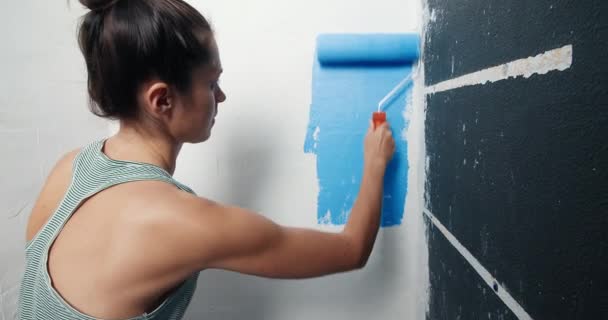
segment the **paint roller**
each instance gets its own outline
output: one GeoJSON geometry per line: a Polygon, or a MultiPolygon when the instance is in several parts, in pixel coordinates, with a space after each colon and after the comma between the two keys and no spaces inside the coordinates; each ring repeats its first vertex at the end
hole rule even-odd
{"type": "MultiPolygon", "coordinates": [[[[321,65],[325,67],[338,67],[342,66],[365,67],[410,65],[417,61],[419,54],[419,46],[420,40],[418,34],[408,33],[401,34],[322,34],[317,37],[317,57],[321,65]]],[[[386,113],[382,110],[412,81],[411,76],[408,76],[401,81],[379,101],[377,111],[373,113],[372,118],[375,127],[386,121],[386,113]]]]}

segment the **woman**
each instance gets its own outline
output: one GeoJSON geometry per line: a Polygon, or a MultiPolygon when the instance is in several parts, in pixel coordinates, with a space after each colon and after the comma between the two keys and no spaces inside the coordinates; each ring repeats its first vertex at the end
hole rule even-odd
{"type": "Polygon", "coordinates": [[[33,209],[27,228],[26,269],[21,288],[19,315],[24,319],[181,319],[194,291],[198,274],[202,270],[214,268],[273,278],[295,278],[314,277],[361,268],[365,265],[374,244],[380,218],[383,178],[387,164],[394,151],[394,142],[387,124],[374,129],[371,124],[364,141],[364,170],[360,192],[344,230],[338,234],[307,229],[283,227],[249,210],[221,204],[194,195],[192,190],[171,178],[182,143],[198,143],[209,139],[218,105],[227,98],[217,83],[222,70],[217,47],[209,24],[199,12],[181,0],[80,0],[90,11],[84,16],[79,32],[79,43],[87,65],[89,93],[93,112],[100,116],[120,120],[120,130],[116,135],[68,153],[60,159],[50,174],[33,209]]]}

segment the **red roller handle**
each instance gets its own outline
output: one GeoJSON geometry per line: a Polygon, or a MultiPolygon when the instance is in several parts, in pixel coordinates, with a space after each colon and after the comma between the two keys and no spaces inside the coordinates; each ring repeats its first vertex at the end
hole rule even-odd
{"type": "Polygon", "coordinates": [[[373,112],[372,121],[373,119],[374,128],[376,128],[383,123],[386,122],[386,113],[384,112],[373,112]]]}

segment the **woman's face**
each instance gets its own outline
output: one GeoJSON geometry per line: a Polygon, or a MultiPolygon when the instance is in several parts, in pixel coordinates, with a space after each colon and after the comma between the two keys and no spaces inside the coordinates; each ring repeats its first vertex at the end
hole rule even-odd
{"type": "Polygon", "coordinates": [[[211,48],[212,54],[212,58],[209,64],[194,70],[192,74],[192,85],[189,93],[184,95],[180,95],[175,101],[173,117],[170,122],[171,130],[180,142],[196,143],[205,141],[209,138],[218,110],[218,104],[225,101],[226,96],[219,85],[219,79],[222,72],[222,68],[216,43],[212,40],[211,48]]]}

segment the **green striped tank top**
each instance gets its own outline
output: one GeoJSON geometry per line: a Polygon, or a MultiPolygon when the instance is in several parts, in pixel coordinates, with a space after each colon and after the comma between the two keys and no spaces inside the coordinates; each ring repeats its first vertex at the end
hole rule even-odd
{"type": "MultiPolygon", "coordinates": [[[[70,319],[77,320],[97,320],[78,311],[67,303],[52,286],[47,267],[48,254],[51,245],[63,227],[76,209],[83,201],[99,192],[112,186],[133,181],[150,180],[164,181],[172,184],[182,190],[193,193],[191,189],[173,179],[169,173],[159,167],[150,164],[110,159],[102,151],[105,140],[101,140],[90,144],[82,149],[74,159],[72,181],[63,199],[56,210],[32,240],[27,243],[25,248],[26,264],[25,271],[21,284],[19,302],[19,319],[26,320],[70,319]]],[[[156,319],[165,319],[176,320],[182,318],[196,288],[198,272],[182,284],[153,311],[131,318],[131,320],[156,319]]]]}

